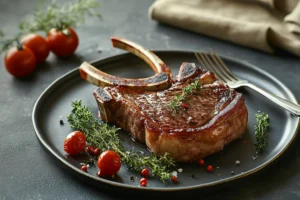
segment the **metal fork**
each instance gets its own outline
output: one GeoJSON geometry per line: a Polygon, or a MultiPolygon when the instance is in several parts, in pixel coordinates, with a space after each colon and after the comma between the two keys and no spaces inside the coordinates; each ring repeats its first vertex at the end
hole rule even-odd
{"type": "Polygon", "coordinates": [[[258,87],[253,84],[248,82],[247,80],[243,80],[234,75],[228,68],[222,60],[218,55],[212,52],[208,54],[209,53],[205,53],[200,52],[196,53],[195,54],[197,59],[203,67],[212,72],[214,72],[217,77],[231,88],[236,88],[244,86],[249,87],[268,98],[275,103],[279,105],[289,111],[295,115],[300,116],[300,105],[296,104],[293,103],[275,95],[268,92],[258,87]]]}

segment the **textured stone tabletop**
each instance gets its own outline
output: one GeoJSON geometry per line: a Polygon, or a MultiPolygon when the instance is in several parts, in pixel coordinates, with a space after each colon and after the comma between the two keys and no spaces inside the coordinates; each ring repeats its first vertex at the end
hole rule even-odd
{"type": "MultiPolygon", "coordinates": [[[[32,124],[32,111],[34,104],[41,93],[55,80],[67,72],[79,66],[82,61],[90,61],[122,53],[122,51],[111,47],[110,36],[118,36],[126,38],[154,50],[184,50],[195,51],[200,49],[206,51],[214,48],[218,53],[251,63],[265,70],[283,82],[295,95],[298,100],[300,99],[300,59],[286,53],[274,55],[242,47],[211,38],[177,29],[149,20],[148,15],[148,9],[153,1],[129,0],[113,0],[107,1],[101,0],[101,6],[100,11],[104,20],[92,18],[83,25],[76,28],[80,39],[80,44],[75,55],[64,59],[57,58],[52,53],[44,64],[39,65],[36,73],[30,78],[25,80],[15,79],[6,72],[3,62],[4,55],[1,55],[0,76],[0,155],[1,162],[0,179],[0,199],[104,199],[122,199],[126,198],[135,199],[133,193],[119,194],[116,190],[113,194],[102,190],[94,188],[65,172],[42,147],[36,138],[32,124]]],[[[197,199],[203,198],[208,199],[300,199],[300,138],[298,136],[288,149],[278,160],[259,172],[248,177],[211,190],[202,190],[191,192],[192,198],[197,199]]],[[[0,0],[0,28],[10,35],[16,32],[19,20],[31,13],[37,0],[0,0]]]]}

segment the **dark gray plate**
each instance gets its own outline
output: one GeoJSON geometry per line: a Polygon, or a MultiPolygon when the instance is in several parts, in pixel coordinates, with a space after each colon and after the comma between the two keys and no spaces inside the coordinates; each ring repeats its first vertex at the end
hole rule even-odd
{"type": "MultiPolygon", "coordinates": [[[[239,89],[238,91],[244,93],[249,114],[249,118],[248,129],[244,137],[236,141],[228,146],[221,152],[206,158],[206,164],[211,164],[215,169],[213,173],[207,173],[204,167],[200,167],[196,163],[184,164],[179,165],[176,169],[182,168],[184,172],[178,173],[180,182],[177,184],[170,182],[161,183],[157,178],[149,178],[147,187],[139,187],[139,181],[140,177],[139,173],[128,171],[124,165],[114,179],[104,179],[96,176],[97,169],[95,165],[88,169],[88,174],[80,170],[80,157],[67,157],[63,149],[63,142],[67,134],[72,132],[66,119],[71,110],[71,102],[77,100],[82,100],[84,105],[90,107],[97,115],[97,106],[92,94],[92,92],[96,87],[82,80],[80,76],[77,68],[57,80],[46,89],[36,102],[33,112],[33,123],[38,139],[41,143],[65,168],[69,172],[71,172],[83,180],[96,186],[101,186],[116,187],[127,190],[128,189],[158,191],[178,191],[187,190],[210,186],[234,180],[245,176],[255,172],[271,163],[283,153],[295,137],[299,121],[298,118],[280,108],[262,96],[250,89],[239,89]],[[254,148],[255,139],[254,137],[255,115],[259,110],[270,114],[271,128],[269,132],[267,151],[257,157],[254,148]],[[64,116],[65,125],[59,125],[60,116],[64,116]],[[240,161],[240,167],[235,164],[236,160],[240,161]],[[130,180],[131,175],[135,177],[135,181],[130,180]],[[194,178],[190,177],[194,174],[194,178]]],[[[226,63],[233,72],[238,76],[248,80],[253,83],[290,101],[297,103],[296,99],[289,89],[283,85],[280,81],[268,73],[252,65],[229,58],[223,57],[226,63]]],[[[138,58],[130,54],[125,54],[93,62],[93,65],[108,73],[122,77],[133,78],[147,77],[153,75],[152,70],[142,61],[138,58]]],[[[192,52],[162,51],[155,52],[171,69],[175,76],[182,62],[197,62],[192,52]]],[[[120,137],[126,147],[144,151],[147,155],[149,153],[144,145],[131,140],[130,136],[125,131],[120,131],[120,137]]]]}

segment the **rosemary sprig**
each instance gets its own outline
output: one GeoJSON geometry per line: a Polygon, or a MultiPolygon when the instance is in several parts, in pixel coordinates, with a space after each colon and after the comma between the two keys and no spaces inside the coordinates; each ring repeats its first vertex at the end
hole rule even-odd
{"type": "Polygon", "coordinates": [[[174,160],[167,154],[159,157],[153,154],[149,156],[144,156],[141,152],[130,150],[125,150],[121,143],[117,133],[119,129],[106,123],[100,122],[95,118],[94,118],[91,110],[87,107],[82,105],[82,101],[75,101],[71,103],[73,108],[70,115],[68,116],[68,120],[70,124],[72,129],[79,130],[83,132],[86,136],[86,139],[89,144],[99,148],[103,151],[110,149],[116,151],[120,156],[122,161],[130,170],[139,172],[146,167],[150,169],[153,175],[159,177],[162,182],[172,177],[172,173],[168,169],[173,166],[175,166],[174,160]]]}
{"type": "Polygon", "coordinates": [[[196,90],[202,89],[201,88],[201,87],[199,79],[188,85],[182,89],[182,93],[179,95],[180,94],[175,94],[175,98],[171,101],[169,105],[171,109],[172,109],[174,113],[178,113],[179,112],[179,108],[182,102],[184,102],[189,94],[191,95],[196,90]]]}
{"type": "Polygon", "coordinates": [[[270,125],[269,121],[269,117],[268,114],[262,113],[254,114],[257,121],[257,123],[255,126],[255,134],[256,142],[255,146],[258,153],[261,153],[265,148],[267,144],[267,132],[268,128],[270,125]]]}
{"type": "Polygon", "coordinates": [[[94,10],[99,7],[99,3],[95,0],[77,0],[77,2],[72,2],[66,3],[61,5],[54,1],[48,6],[44,9],[44,1],[40,1],[39,5],[37,6],[32,18],[23,20],[19,26],[20,30],[24,33],[33,32],[43,31],[47,33],[50,29],[55,28],[59,30],[63,30],[68,27],[73,27],[85,21],[85,15],[101,17],[100,13],[94,10]]]}

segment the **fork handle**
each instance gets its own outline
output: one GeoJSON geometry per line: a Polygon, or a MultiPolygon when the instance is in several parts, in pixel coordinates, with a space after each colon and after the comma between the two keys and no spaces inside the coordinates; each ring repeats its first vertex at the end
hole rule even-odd
{"type": "Polygon", "coordinates": [[[275,95],[268,92],[250,83],[245,83],[245,86],[247,86],[251,88],[260,93],[271,100],[275,103],[279,105],[289,111],[295,115],[300,116],[300,105],[293,103],[275,95]]]}

